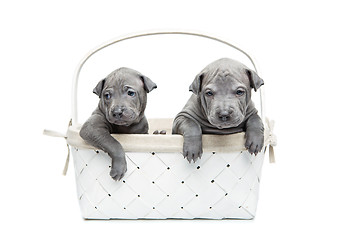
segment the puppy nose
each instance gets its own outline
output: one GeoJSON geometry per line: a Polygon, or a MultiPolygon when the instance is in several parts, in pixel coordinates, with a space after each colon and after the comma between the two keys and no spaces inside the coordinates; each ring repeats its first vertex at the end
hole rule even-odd
{"type": "Polygon", "coordinates": [[[113,117],[117,118],[121,118],[122,114],[123,114],[123,110],[120,108],[115,108],[112,112],[113,117]]]}
{"type": "Polygon", "coordinates": [[[224,111],[219,112],[218,116],[220,120],[224,121],[224,122],[229,120],[230,118],[230,116],[231,112],[227,110],[222,110],[224,111]]]}

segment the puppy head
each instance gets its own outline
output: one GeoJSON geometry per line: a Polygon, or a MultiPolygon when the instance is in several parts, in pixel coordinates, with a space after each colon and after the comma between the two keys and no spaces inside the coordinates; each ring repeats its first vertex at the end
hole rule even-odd
{"type": "Polygon", "coordinates": [[[229,59],[220,59],[210,64],[198,74],[188,89],[197,95],[208,120],[211,124],[219,129],[235,127],[242,123],[245,117],[248,104],[251,100],[251,87],[256,91],[260,86],[264,84],[263,80],[253,71],[248,68],[244,65],[236,61],[229,59]]]}
{"type": "Polygon", "coordinates": [[[121,68],[112,72],[104,79],[99,82],[93,91],[100,98],[99,107],[101,111],[105,114],[106,118],[110,123],[118,125],[129,126],[134,123],[138,122],[143,118],[147,100],[147,94],[158,86],[147,77],[134,70],[126,68],[121,68]]]}

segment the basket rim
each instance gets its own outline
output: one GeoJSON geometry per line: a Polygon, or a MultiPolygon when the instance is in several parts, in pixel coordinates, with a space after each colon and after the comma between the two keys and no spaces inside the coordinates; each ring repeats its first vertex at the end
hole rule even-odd
{"type": "MultiPolygon", "coordinates": [[[[167,135],[151,134],[111,134],[115,139],[120,142],[126,153],[127,152],[182,152],[183,148],[183,136],[178,134],[171,134],[171,131],[167,131],[167,135]]],[[[224,135],[202,134],[203,148],[203,152],[221,152],[244,151],[246,150],[245,145],[245,132],[241,132],[233,134],[224,135]]],[[[69,145],[81,149],[97,149],[87,143],[80,137],[79,132],[82,125],[78,124],[69,126],[66,135],[66,140],[69,145]]],[[[162,123],[166,122],[168,123],[172,123],[172,119],[149,119],[149,124],[158,121],[162,123]]],[[[264,147],[269,144],[269,132],[267,127],[265,127],[264,135],[265,139],[264,143],[264,147]]]]}

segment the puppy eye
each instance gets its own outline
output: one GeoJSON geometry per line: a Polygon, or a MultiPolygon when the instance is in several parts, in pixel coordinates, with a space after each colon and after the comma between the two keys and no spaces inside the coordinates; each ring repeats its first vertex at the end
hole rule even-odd
{"type": "Polygon", "coordinates": [[[213,96],[214,95],[212,91],[207,91],[205,94],[208,96],[213,96]]]}
{"type": "Polygon", "coordinates": [[[135,92],[130,90],[127,92],[128,95],[132,97],[135,96],[135,92]]]}
{"type": "Polygon", "coordinates": [[[106,94],[104,95],[106,100],[109,100],[111,97],[112,96],[108,93],[104,93],[106,94]]]}
{"type": "Polygon", "coordinates": [[[237,90],[236,93],[239,97],[240,96],[244,94],[245,92],[241,90],[237,90]]]}

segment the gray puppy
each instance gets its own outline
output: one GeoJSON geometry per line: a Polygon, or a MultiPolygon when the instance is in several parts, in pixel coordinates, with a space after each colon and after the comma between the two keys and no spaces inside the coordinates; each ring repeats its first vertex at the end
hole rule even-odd
{"type": "Polygon", "coordinates": [[[147,77],[134,70],[127,68],[121,68],[112,72],[104,79],[99,82],[93,91],[100,99],[98,106],[89,119],[85,122],[80,131],[80,136],[88,143],[96,148],[104,151],[111,157],[112,161],[110,176],[116,181],[120,180],[124,175],[127,170],[127,166],[124,151],[120,143],[110,135],[114,133],[137,134],[143,134],[148,133],[148,123],[144,113],[147,101],[147,94],[158,86],[147,77]]]}
{"type": "Polygon", "coordinates": [[[196,77],[189,89],[193,94],[181,112],[175,117],[173,125],[173,134],[180,134],[184,136],[183,152],[184,158],[187,158],[189,162],[194,161],[202,156],[202,133],[209,134],[231,134],[245,131],[246,142],[245,146],[251,154],[256,154],[262,149],[264,141],[264,129],[263,124],[251,99],[251,89],[257,90],[260,86],[264,84],[263,80],[254,72],[241,63],[231,59],[224,58],[216,61],[210,64],[201,71],[196,77]]]}

